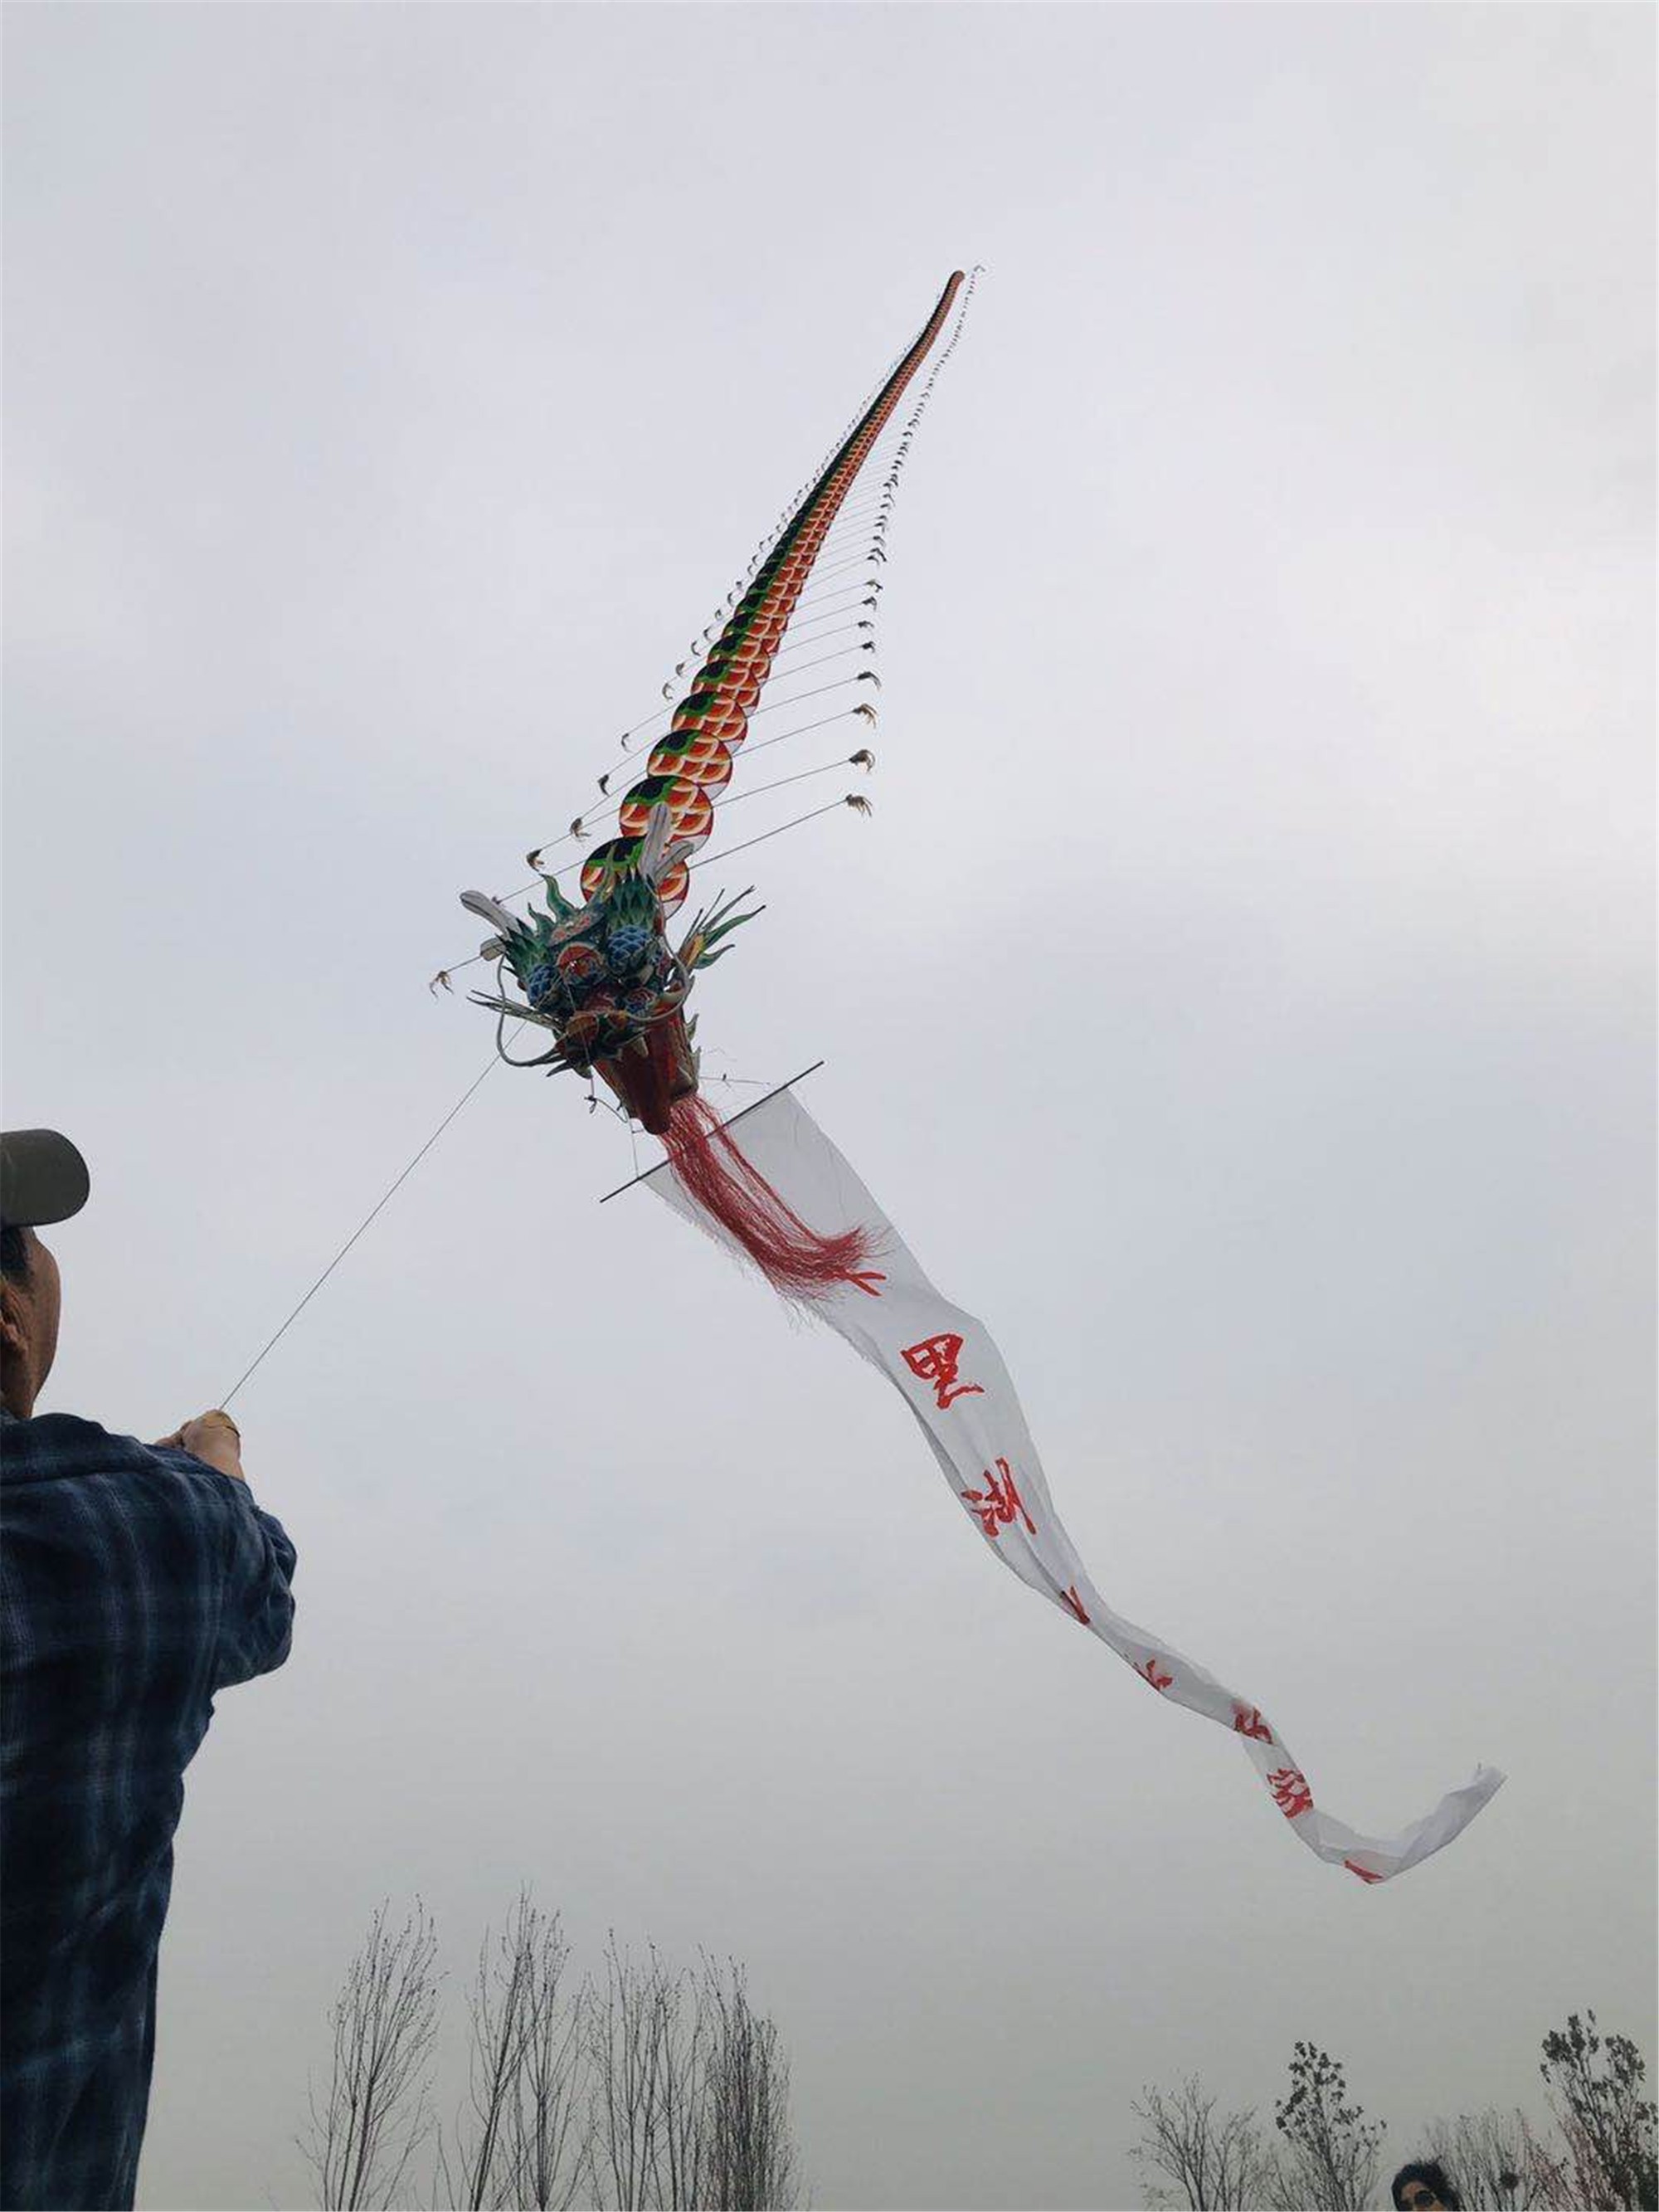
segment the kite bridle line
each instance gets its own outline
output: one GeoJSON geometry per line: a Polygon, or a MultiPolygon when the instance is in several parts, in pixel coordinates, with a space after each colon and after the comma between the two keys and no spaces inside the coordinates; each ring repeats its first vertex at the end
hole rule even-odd
{"type": "MultiPolygon", "coordinates": [[[[811,731],[830,727],[841,720],[861,717],[873,721],[875,711],[866,704],[848,708],[766,738],[752,741],[745,745],[745,753],[750,755],[811,731]]],[[[526,856],[528,865],[538,866],[544,856],[570,842],[580,847],[591,834],[584,819],[580,830],[574,826],[532,848],[532,855],[526,856]]],[[[722,805],[731,805],[753,793],[738,792],[722,800],[722,805]]],[[[532,884],[507,896],[516,898],[536,888],[532,884]]]]}
{"type": "MultiPolygon", "coordinates": [[[[745,750],[757,752],[811,731],[830,727],[842,720],[857,718],[875,721],[874,709],[867,702],[817,719],[814,722],[757,741],[745,750]]],[[[544,855],[568,843],[583,844],[586,831],[578,832],[574,828],[532,849],[529,864],[538,866],[544,855]]],[[[874,764],[866,747],[855,753],[805,773],[810,775],[827,773],[840,765],[856,765],[868,771],[874,764]]],[[[446,977],[492,957],[482,952],[455,962],[435,974],[428,988],[433,988],[446,977]]],[[[789,777],[732,794],[721,803],[729,805],[804,778],[789,777]]],[[[538,879],[504,895],[502,903],[535,895],[545,882],[545,875],[538,873],[538,879]]],[[[714,862],[735,848],[724,848],[690,863],[689,873],[714,862]]],[[[798,824],[794,822],[778,825],[771,834],[779,834],[798,824]]],[[[799,822],[815,818],[809,815],[798,817],[799,822]]]]}
{"type": "MultiPolygon", "coordinates": [[[[856,609],[867,608],[873,613],[879,611],[880,578],[873,576],[836,586],[833,595],[850,599],[854,592],[862,594],[850,605],[829,608],[823,615],[807,617],[807,623],[845,617],[854,613],[856,609]]],[[[775,659],[781,660],[790,653],[828,641],[829,637],[875,629],[873,621],[843,623],[843,629],[799,638],[797,644],[781,648],[775,659]]],[[[595,781],[600,799],[609,800],[608,787],[612,778],[624,769],[636,769],[640,755],[636,750],[623,750],[595,781]]],[[[624,733],[624,739],[650,729],[653,724],[663,720],[668,710],[663,708],[624,733]]],[[[554,849],[570,835],[567,832],[547,838],[532,849],[540,853],[554,849]]],[[[800,667],[777,672],[787,676],[805,672],[800,667]]],[[[586,815],[593,811],[591,805],[577,819],[586,822],[586,815]]],[[[653,744],[666,734],[665,730],[656,732],[653,744]]],[[[841,650],[848,653],[860,647],[848,647],[841,650]]]]}
{"type": "MultiPolygon", "coordinates": [[[[861,793],[851,793],[801,815],[734,846],[726,846],[687,862],[687,873],[691,874],[787,833],[828,813],[845,809],[867,816],[873,811],[871,801],[861,793]]],[[[430,991],[441,985],[447,989],[450,979],[471,965],[483,963],[495,957],[492,952],[482,952],[463,958],[436,972],[428,986],[430,991]]],[[[520,891],[507,895],[511,899],[533,893],[538,886],[527,884],[520,891]]]]}
{"type": "MultiPolygon", "coordinates": [[[[824,696],[849,684],[872,681],[879,687],[879,677],[874,671],[865,670],[836,682],[758,706],[750,713],[751,720],[760,714],[800,703],[815,697],[824,696]]],[[[533,896],[544,888],[544,878],[539,876],[537,880],[521,885],[501,896],[502,905],[528,896],[533,896]]],[[[438,975],[452,975],[489,955],[473,955],[451,963],[439,971],[438,975]]],[[[567,830],[562,836],[532,848],[537,860],[544,854],[556,848],[558,844],[572,840],[573,832],[567,830]]],[[[722,856],[721,852],[701,856],[687,863],[689,873],[722,856]]],[[[771,742],[782,742],[784,738],[802,734],[800,730],[781,733],[771,742]]],[[[792,823],[779,825],[777,834],[796,825],[792,823]]],[[[845,710],[848,714],[860,714],[862,708],[856,707],[845,710]]],[[[803,727],[823,726],[821,721],[803,727]]],[[[833,715],[823,720],[833,720],[841,717],[833,715]]],[[[721,805],[732,803],[723,798],[721,805]]],[[[732,799],[744,794],[733,793],[732,799]]]]}
{"type": "MultiPolygon", "coordinates": [[[[665,731],[669,708],[664,705],[621,734],[623,750],[595,781],[601,799],[609,796],[605,787],[612,778],[623,770],[638,768],[640,750],[629,745],[629,739],[651,730],[656,723],[664,723],[664,729],[655,732],[651,740],[653,745],[665,731]]],[[[878,575],[835,586],[835,595],[849,594],[856,591],[870,595],[859,603],[876,607],[884,580],[878,575]]]]}

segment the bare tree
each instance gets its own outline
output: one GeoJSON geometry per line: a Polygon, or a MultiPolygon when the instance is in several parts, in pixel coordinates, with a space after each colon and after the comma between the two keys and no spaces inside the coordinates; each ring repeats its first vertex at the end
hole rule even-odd
{"type": "Polygon", "coordinates": [[[678,1978],[670,1976],[653,1948],[642,1964],[618,1946],[613,1933],[606,1945],[604,1981],[587,2001],[588,2054],[591,2067],[594,2177],[599,2195],[618,2212],[643,2212],[662,2202],[658,2193],[663,2168],[673,2164],[664,2139],[684,2126],[684,2115],[672,2112],[672,2096],[685,2087],[682,2080],[669,2087],[676,2069],[665,2049],[677,2022],[680,1993],[678,1978]]]}
{"type": "Polygon", "coordinates": [[[1633,2040],[1620,2035],[1601,2036],[1594,2011],[1570,2016],[1565,2028],[1545,2035],[1540,2073],[1547,2085],[1564,2146],[1561,2154],[1546,2154],[1540,2162],[1549,2193],[1540,2202],[1570,2204],[1583,2212],[1653,2212],[1659,2205],[1659,2157],[1656,2154],[1655,2103],[1643,2096],[1646,2064],[1633,2040]]]}
{"type": "Polygon", "coordinates": [[[430,2125],[428,2094],[437,2008],[436,1937],[431,1921],[420,1900],[396,1930],[390,1927],[387,1903],[378,1908],[330,2014],[333,2040],[330,2077],[320,2106],[313,2087],[309,2094],[311,2128],[301,2144],[313,2170],[318,2204],[328,2212],[361,2212],[361,2207],[390,2207],[430,2125]]]}
{"type": "Polygon", "coordinates": [[[717,2205],[720,2200],[709,2194],[707,2179],[708,2026],[696,1984],[684,1973],[669,1978],[653,1953],[658,2063],[659,2127],[657,2130],[653,2201],[657,2206],[683,2212],[683,2209],[717,2205]]]}
{"type": "Polygon", "coordinates": [[[567,2001],[562,1990],[569,1955],[557,1916],[532,1911],[526,1916],[526,1948],[530,1961],[527,2030],[514,2094],[510,2134],[510,2170],[514,2203],[538,2212],[567,2212],[577,2201],[590,2163],[584,2081],[584,1992],[567,2001]]]}
{"type": "Polygon", "coordinates": [[[1250,2110],[1218,2114],[1216,2099],[1196,2077],[1190,2077],[1169,2093],[1148,2084],[1130,2108],[1142,2123],[1141,2139],[1130,2154],[1142,2167],[1167,2177],[1182,2192],[1179,2199],[1156,2184],[1147,2195],[1157,2205],[1184,2203],[1190,2212],[1249,2212],[1267,2202],[1272,2188],[1273,2158],[1250,2110]]]}
{"type": "Polygon", "coordinates": [[[776,2026],[752,2010],[740,1967],[704,1960],[700,1978],[671,1972],[653,1949],[642,1963],[619,1949],[613,1937],[606,1950],[604,1984],[589,1996],[587,2046],[592,2074],[592,2171],[599,2198],[619,2212],[787,2212],[798,2191],[798,2158],[788,2118],[789,2070],[776,2026]]]}
{"type": "Polygon", "coordinates": [[[455,2166],[440,2140],[437,2166],[443,2203],[460,2212],[493,2212],[513,2195],[512,2123],[521,2096],[521,2079],[530,2051],[540,1917],[526,1892],[521,1892],[499,1937],[486,1931],[469,1997],[468,2106],[457,2118],[455,2166]]]}
{"type": "MultiPolygon", "coordinates": [[[[521,1892],[498,1936],[486,1931],[470,1991],[467,2092],[448,2141],[438,2136],[433,2202],[459,2212],[569,2212],[579,2203],[613,2212],[787,2212],[797,2201],[799,2165],[788,2116],[789,2069],[776,2027],[750,2007],[741,1966],[703,1961],[700,1976],[671,1969],[653,1948],[641,1960],[609,1938],[600,1983],[568,1993],[568,1951],[557,1915],[540,1909],[521,1892]]],[[[404,2188],[413,2156],[430,2130],[429,2063],[436,2033],[435,1936],[420,1905],[395,1933],[382,1905],[334,2007],[335,2057],[326,2098],[312,2097],[311,2158],[326,2212],[390,2205],[404,2188]]]]}
{"type": "Polygon", "coordinates": [[[789,2117],[789,2069],[778,2031],[771,2020],[757,2014],[749,2002],[743,1970],[733,1961],[722,1970],[705,1960],[701,2007],[709,2031],[706,2039],[704,2196],[700,2201],[720,2212],[784,2212],[796,2202],[799,2181],[798,2155],[789,2117]]]}
{"type": "Polygon", "coordinates": [[[1275,2126],[1285,2140],[1273,2184],[1275,2204],[1285,2212],[1362,2212],[1376,2185],[1382,2124],[1367,2119],[1362,2107],[1349,2102],[1343,2064],[1311,2043],[1297,2041],[1290,2064],[1291,2091],[1275,2107],[1275,2126]]]}
{"type": "Polygon", "coordinates": [[[1425,2155],[1442,2163],[1455,2184],[1467,2212],[1540,2212],[1551,2201],[1535,2142],[1524,2115],[1517,2109],[1506,2112],[1493,2108],[1474,2114],[1434,2121],[1425,2135],[1425,2155]]]}

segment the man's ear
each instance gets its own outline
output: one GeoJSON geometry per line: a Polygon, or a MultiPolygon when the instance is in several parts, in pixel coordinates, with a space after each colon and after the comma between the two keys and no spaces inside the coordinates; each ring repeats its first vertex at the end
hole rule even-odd
{"type": "Polygon", "coordinates": [[[26,1295],[16,1279],[0,1277],[0,1345],[9,1356],[18,1356],[27,1349],[27,1338],[26,1295]]]}

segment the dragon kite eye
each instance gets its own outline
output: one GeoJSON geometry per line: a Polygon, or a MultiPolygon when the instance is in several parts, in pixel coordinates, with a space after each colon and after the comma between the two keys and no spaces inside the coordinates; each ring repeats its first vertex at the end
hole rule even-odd
{"type": "Polygon", "coordinates": [[[576,984],[596,978],[603,973],[604,962],[597,950],[590,944],[579,942],[564,945],[556,955],[556,967],[561,976],[567,984],[576,984]]]}

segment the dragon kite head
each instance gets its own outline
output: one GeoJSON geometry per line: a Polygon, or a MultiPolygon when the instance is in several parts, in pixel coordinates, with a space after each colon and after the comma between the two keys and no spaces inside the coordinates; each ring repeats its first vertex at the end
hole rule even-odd
{"type": "Polygon", "coordinates": [[[463,893],[462,904],[493,924],[497,933],[484,949],[510,972],[523,995],[522,1003],[499,995],[473,994],[493,1011],[549,1029],[554,1042],[538,1064],[602,1078],[632,1115],[654,1134],[666,1129],[674,1101],[696,1089],[696,1064],[682,1009],[694,965],[710,957],[706,920],[690,964],[668,945],[658,884],[678,854],[670,843],[671,817],[659,809],[634,854],[608,861],[603,877],[580,906],[565,897],[553,878],[544,876],[546,908],[520,917],[481,892],[463,893]]]}

